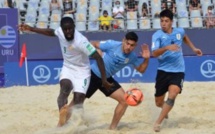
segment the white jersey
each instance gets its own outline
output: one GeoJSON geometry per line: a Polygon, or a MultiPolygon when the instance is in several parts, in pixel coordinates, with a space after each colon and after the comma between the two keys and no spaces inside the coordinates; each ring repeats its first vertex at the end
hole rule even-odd
{"type": "Polygon", "coordinates": [[[55,35],[58,36],[60,44],[63,57],[64,61],[63,64],[64,66],[73,70],[76,71],[76,74],[84,74],[82,75],[88,74],[89,76],[90,72],[90,65],[89,56],[93,54],[96,50],[94,46],[79,32],[76,29],[74,34],[74,38],[72,41],[68,41],[66,40],[63,32],[61,27],[60,27],[55,30],[55,35]]]}

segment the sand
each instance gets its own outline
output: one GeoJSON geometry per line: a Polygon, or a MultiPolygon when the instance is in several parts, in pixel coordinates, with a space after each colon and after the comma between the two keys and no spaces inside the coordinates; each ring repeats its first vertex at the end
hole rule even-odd
{"type": "MultiPolygon", "coordinates": [[[[79,126],[75,125],[70,119],[68,125],[60,129],[56,127],[58,120],[57,98],[59,91],[59,85],[54,85],[32,86],[28,87],[24,86],[17,86],[6,88],[0,88],[0,134],[41,134],[39,133],[47,134],[61,133],[62,134],[72,133],[79,134],[153,134],[152,126],[159,114],[160,109],[155,106],[154,101],[154,83],[135,83],[131,84],[121,84],[126,90],[132,87],[138,87],[144,92],[144,101],[139,106],[133,107],[129,107],[119,123],[117,130],[107,130],[111,121],[114,109],[117,103],[111,99],[106,97],[99,91],[90,99],[85,100],[84,108],[84,122],[80,123],[79,126]]],[[[169,113],[169,118],[163,122],[160,134],[215,134],[215,82],[185,82],[182,94],[178,96],[173,110],[169,113]]],[[[68,99],[72,100],[72,93],[68,99]]]]}

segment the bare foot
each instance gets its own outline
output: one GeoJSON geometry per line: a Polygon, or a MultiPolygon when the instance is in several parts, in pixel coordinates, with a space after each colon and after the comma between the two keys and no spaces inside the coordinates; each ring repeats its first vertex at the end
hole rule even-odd
{"type": "Polygon", "coordinates": [[[110,125],[108,129],[111,130],[116,130],[116,127],[111,126],[110,125]]]}
{"type": "Polygon", "coordinates": [[[59,121],[57,126],[60,127],[64,125],[68,119],[66,118],[68,118],[68,114],[69,110],[68,112],[69,108],[67,104],[66,104],[60,109],[59,116],[59,121]]]}
{"type": "Polygon", "coordinates": [[[155,123],[153,128],[155,132],[160,132],[161,126],[161,124],[157,124],[155,123]]]}

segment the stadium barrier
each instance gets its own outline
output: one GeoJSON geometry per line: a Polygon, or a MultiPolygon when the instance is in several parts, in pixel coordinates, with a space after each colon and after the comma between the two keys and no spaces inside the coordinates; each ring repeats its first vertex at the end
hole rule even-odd
{"type": "MultiPolygon", "coordinates": [[[[34,85],[38,85],[57,84],[59,80],[59,75],[61,70],[62,64],[62,60],[58,60],[54,61],[48,60],[50,61],[28,61],[28,72],[29,84],[30,86],[34,85]]],[[[183,58],[185,58],[186,70],[185,81],[215,81],[215,56],[204,56],[200,57],[194,56],[187,56],[183,58]]],[[[142,82],[154,82],[155,80],[156,71],[157,65],[157,59],[151,57],[150,62],[150,63],[145,73],[143,74],[140,73],[133,69],[133,67],[128,66],[124,68],[115,75],[113,77],[121,83],[142,82]]],[[[4,66],[5,70],[5,86],[26,85],[26,69],[24,65],[20,68],[18,64],[18,62],[6,62],[4,66]]],[[[92,59],[91,62],[95,62],[92,59]]]]}

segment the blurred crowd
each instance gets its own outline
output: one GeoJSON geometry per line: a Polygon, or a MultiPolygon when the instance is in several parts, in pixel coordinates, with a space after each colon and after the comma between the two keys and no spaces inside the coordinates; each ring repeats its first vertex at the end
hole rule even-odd
{"type": "Polygon", "coordinates": [[[76,24],[78,30],[83,31],[94,31],[103,30],[105,31],[134,29],[155,29],[159,28],[159,14],[163,9],[167,9],[171,10],[174,14],[174,19],[175,23],[174,27],[195,28],[213,28],[215,24],[214,8],[215,0],[0,0],[0,8],[18,8],[20,14],[19,19],[19,23],[26,23],[32,26],[41,28],[45,28],[49,27],[54,29],[59,26],[59,21],[63,16],[67,16],[71,17],[75,20],[76,24]]]}

